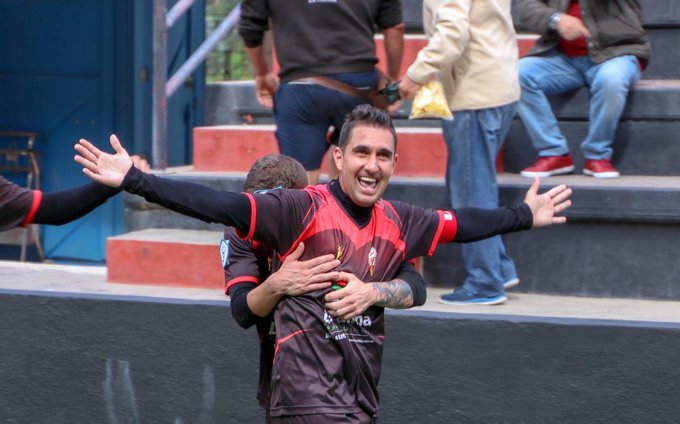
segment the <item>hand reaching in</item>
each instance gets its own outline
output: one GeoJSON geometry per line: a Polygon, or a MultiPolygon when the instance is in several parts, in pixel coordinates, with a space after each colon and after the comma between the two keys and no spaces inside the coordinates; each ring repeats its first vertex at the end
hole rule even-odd
{"type": "Polygon", "coordinates": [[[75,161],[84,167],[83,172],[89,177],[95,181],[113,187],[119,187],[128,171],[133,165],[132,160],[115,135],[110,135],[110,141],[111,145],[116,153],[114,155],[103,152],[87,140],[82,139],[74,146],[78,154],[74,158],[75,161]]]}
{"type": "Polygon", "coordinates": [[[533,183],[525,197],[524,202],[528,204],[533,214],[533,227],[540,227],[549,225],[566,223],[566,217],[556,215],[571,207],[571,200],[569,200],[573,190],[565,185],[560,185],[553,188],[542,194],[538,195],[538,190],[540,186],[540,178],[535,178],[533,183]]]}

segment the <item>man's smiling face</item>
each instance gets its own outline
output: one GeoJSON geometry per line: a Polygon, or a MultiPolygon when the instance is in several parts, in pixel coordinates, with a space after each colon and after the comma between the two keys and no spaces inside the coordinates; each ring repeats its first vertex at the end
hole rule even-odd
{"type": "Polygon", "coordinates": [[[344,149],[336,147],[333,152],[334,161],[339,171],[339,181],[342,189],[357,206],[368,207],[376,203],[381,197],[385,190],[396,165],[398,157],[395,151],[395,143],[392,132],[388,129],[360,124],[353,128],[347,143],[344,149]]]}

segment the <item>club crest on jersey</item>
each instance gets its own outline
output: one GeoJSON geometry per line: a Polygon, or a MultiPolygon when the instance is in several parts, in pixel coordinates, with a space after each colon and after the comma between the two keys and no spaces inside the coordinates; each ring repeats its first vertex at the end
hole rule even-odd
{"type": "Polygon", "coordinates": [[[375,269],[376,262],[377,256],[377,250],[373,247],[369,250],[368,256],[369,272],[371,276],[373,276],[375,269]]]}
{"type": "Polygon", "coordinates": [[[230,263],[229,259],[230,247],[230,241],[228,240],[222,239],[220,242],[220,254],[223,267],[224,268],[226,268],[230,263]]]}
{"type": "Polygon", "coordinates": [[[337,246],[336,256],[335,259],[340,259],[342,256],[342,248],[341,246],[337,246]]]}

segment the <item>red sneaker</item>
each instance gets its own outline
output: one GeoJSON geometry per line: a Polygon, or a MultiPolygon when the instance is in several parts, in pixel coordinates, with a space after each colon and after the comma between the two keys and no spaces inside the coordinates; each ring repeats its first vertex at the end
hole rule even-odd
{"type": "Polygon", "coordinates": [[[534,177],[547,177],[555,175],[566,174],[573,172],[574,168],[573,162],[570,155],[564,155],[560,156],[542,156],[532,165],[521,171],[521,176],[533,178],[534,177]]]}
{"type": "Polygon", "coordinates": [[[613,167],[610,160],[604,159],[585,159],[583,173],[597,178],[616,178],[620,176],[618,170],[613,167]]]}

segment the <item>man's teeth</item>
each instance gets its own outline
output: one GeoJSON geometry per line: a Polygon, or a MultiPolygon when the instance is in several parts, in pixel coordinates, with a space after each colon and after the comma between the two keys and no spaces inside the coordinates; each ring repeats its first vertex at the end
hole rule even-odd
{"type": "Polygon", "coordinates": [[[359,177],[359,180],[364,183],[371,184],[375,184],[377,181],[377,179],[369,177],[359,177]]]}

